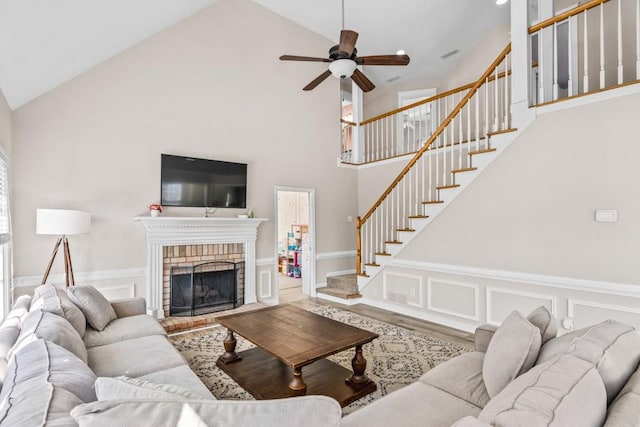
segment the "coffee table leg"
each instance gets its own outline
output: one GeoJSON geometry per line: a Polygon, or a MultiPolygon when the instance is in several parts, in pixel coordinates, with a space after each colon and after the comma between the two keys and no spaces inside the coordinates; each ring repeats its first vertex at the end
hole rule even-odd
{"type": "Polygon", "coordinates": [[[238,361],[242,358],[235,352],[235,348],[237,343],[232,330],[228,329],[227,335],[223,341],[225,352],[220,358],[224,364],[238,361]]]}
{"type": "Polygon", "coordinates": [[[293,374],[293,378],[289,384],[289,388],[292,390],[297,391],[306,391],[307,387],[306,383],[303,381],[302,376],[302,369],[303,368],[299,367],[298,368],[294,368],[293,374]]]}
{"type": "Polygon", "coordinates": [[[352,360],[353,373],[350,377],[346,379],[346,383],[352,387],[356,387],[361,386],[370,382],[370,379],[366,376],[365,371],[367,362],[363,355],[362,350],[362,345],[358,345],[355,349],[355,354],[352,360]]]}

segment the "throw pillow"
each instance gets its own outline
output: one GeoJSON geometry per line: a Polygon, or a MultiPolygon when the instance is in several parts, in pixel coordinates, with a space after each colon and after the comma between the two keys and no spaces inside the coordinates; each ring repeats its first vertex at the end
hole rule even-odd
{"type": "Polygon", "coordinates": [[[608,320],[599,324],[571,332],[551,340],[542,347],[537,363],[541,364],[554,358],[561,354],[570,354],[595,365],[597,370],[605,384],[609,404],[616,397],[627,381],[636,370],[640,361],[640,332],[631,326],[612,320],[608,320]]]}
{"type": "Polygon", "coordinates": [[[87,321],[85,316],[81,310],[71,300],[65,291],[57,288],[57,294],[60,300],[60,303],[63,310],[64,316],[79,334],[82,337],[84,337],[86,331],[86,327],[87,321]]]}
{"type": "Polygon", "coordinates": [[[479,420],[497,426],[538,427],[542,426],[557,427],[571,426],[592,427],[600,427],[604,423],[607,409],[606,395],[603,383],[593,365],[570,355],[562,355],[544,364],[536,366],[510,383],[484,407],[478,416],[479,420]]]}
{"type": "Polygon", "coordinates": [[[166,384],[159,384],[140,379],[126,377],[126,376],[114,377],[116,378],[104,377],[99,377],[95,382],[95,390],[98,400],[103,401],[107,400],[130,399],[155,400],[195,400],[204,399],[202,396],[187,389],[176,385],[166,384]]]}
{"type": "Polygon", "coordinates": [[[544,306],[540,306],[531,312],[527,317],[528,320],[540,330],[543,346],[548,341],[556,337],[558,329],[558,321],[548,309],[544,306]]]}
{"type": "Polygon", "coordinates": [[[497,394],[514,379],[531,368],[535,363],[541,344],[541,335],[539,329],[522,316],[519,312],[513,311],[498,328],[487,349],[483,364],[482,376],[488,393],[492,398],[497,394]]]}
{"type": "Polygon", "coordinates": [[[191,406],[187,403],[185,403],[182,408],[176,427],[208,427],[191,406]]]}
{"type": "Polygon", "coordinates": [[[20,334],[15,344],[9,352],[8,359],[12,357],[23,347],[36,340],[43,339],[54,343],[70,351],[86,363],[88,355],[82,339],[77,332],[66,319],[51,313],[40,310],[36,310],[31,312],[25,317],[20,334]]]}
{"type": "Polygon", "coordinates": [[[98,290],[91,286],[70,286],[67,291],[71,301],[81,309],[87,320],[90,326],[97,330],[101,331],[106,327],[108,323],[117,318],[115,311],[108,301],[98,290]]]}
{"type": "Polygon", "coordinates": [[[56,289],[52,284],[46,284],[38,287],[34,292],[34,298],[29,311],[40,310],[58,315],[67,319],[77,332],[83,337],[86,329],[86,319],[81,310],[72,302],[64,291],[60,289],[56,289]]]}

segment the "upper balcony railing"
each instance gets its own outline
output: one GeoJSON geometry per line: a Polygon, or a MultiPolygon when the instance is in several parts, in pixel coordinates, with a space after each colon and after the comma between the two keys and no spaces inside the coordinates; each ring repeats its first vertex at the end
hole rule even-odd
{"type": "Polygon", "coordinates": [[[528,30],[530,39],[531,53],[530,89],[529,96],[531,105],[539,105],[638,82],[640,78],[640,0],[591,0],[575,8],[531,26],[528,30]]]}

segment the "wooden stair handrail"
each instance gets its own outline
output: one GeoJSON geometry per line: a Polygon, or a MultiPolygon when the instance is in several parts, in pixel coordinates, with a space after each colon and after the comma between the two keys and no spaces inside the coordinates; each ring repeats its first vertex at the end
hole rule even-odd
{"type": "Polygon", "coordinates": [[[477,91],[477,90],[485,81],[510,52],[511,48],[511,42],[507,46],[493,62],[471,88],[465,96],[440,125],[422,147],[399,174],[393,182],[375,203],[372,207],[365,215],[361,217],[361,223],[365,223],[368,219],[395,187],[417,162],[430,146],[477,91]]]}
{"type": "Polygon", "coordinates": [[[603,3],[610,1],[608,0],[592,0],[575,8],[565,12],[559,15],[552,17],[530,27],[529,26],[528,33],[531,34],[537,32],[554,24],[565,20],[582,12],[593,8],[598,6],[603,3]]]}

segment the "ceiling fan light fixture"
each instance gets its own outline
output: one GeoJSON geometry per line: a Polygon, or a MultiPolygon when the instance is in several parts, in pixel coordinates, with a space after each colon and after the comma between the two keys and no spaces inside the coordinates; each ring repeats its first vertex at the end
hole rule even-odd
{"type": "Polygon", "coordinates": [[[501,5],[506,4],[508,0],[496,0],[496,5],[501,5]]]}
{"type": "Polygon", "coordinates": [[[350,59],[339,59],[334,61],[329,65],[329,69],[334,77],[341,79],[343,79],[351,77],[357,67],[356,62],[350,59]]]}

